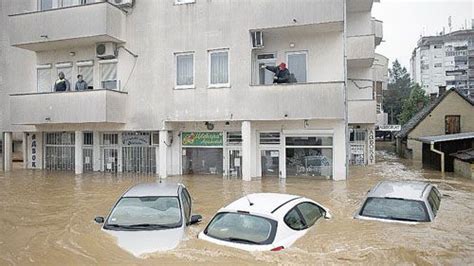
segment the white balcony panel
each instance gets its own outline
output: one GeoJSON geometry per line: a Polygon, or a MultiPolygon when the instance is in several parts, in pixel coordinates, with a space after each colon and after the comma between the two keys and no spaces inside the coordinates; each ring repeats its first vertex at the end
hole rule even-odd
{"type": "Polygon", "coordinates": [[[374,35],[366,35],[362,36],[347,37],[347,53],[348,67],[371,67],[374,61],[375,55],[375,48],[374,35]]]}
{"type": "Polygon", "coordinates": [[[125,42],[125,13],[108,2],[101,2],[99,3],[33,12],[11,15],[10,18],[10,41],[11,45],[21,48],[34,51],[41,51],[89,45],[100,42],[115,42],[120,43],[125,42]]]}
{"type": "Polygon", "coordinates": [[[375,100],[356,100],[354,101],[348,101],[348,122],[351,124],[371,124],[376,123],[377,119],[376,108],[377,108],[377,104],[375,100]]]}
{"type": "Polygon", "coordinates": [[[125,123],[127,93],[109,90],[91,90],[89,91],[50,93],[14,94],[10,95],[10,103],[11,123],[18,125],[34,125],[57,124],[86,123],[125,123]]]}
{"type": "Polygon", "coordinates": [[[209,89],[203,92],[196,90],[175,90],[168,106],[173,109],[168,110],[170,121],[183,121],[246,120],[317,119],[344,119],[344,82],[332,82],[330,83],[314,83],[260,86],[251,86],[242,88],[209,89]]]}

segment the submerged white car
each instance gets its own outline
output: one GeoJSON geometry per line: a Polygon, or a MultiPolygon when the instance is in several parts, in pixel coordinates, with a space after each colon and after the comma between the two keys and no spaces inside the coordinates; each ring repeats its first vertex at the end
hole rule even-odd
{"type": "Polygon", "coordinates": [[[248,195],[237,200],[225,207],[219,210],[210,222],[204,231],[199,234],[198,238],[217,244],[236,248],[248,251],[278,251],[291,246],[296,240],[304,235],[316,222],[320,218],[330,219],[331,217],[327,209],[311,199],[293,195],[270,193],[258,193],[248,195]]]}
{"type": "Polygon", "coordinates": [[[441,201],[441,195],[435,186],[431,184],[423,182],[407,181],[384,181],[379,183],[367,193],[367,197],[361,208],[357,212],[354,217],[355,219],[375,220],[379,221],[408,223],[410,224],[422,222],[429,222],[433,221],[437,214],[441,201]]]}
{"type": "Polygon", "coordinates": [[[197,223],[203,218],[199,215],[191,215],[192,207],[192,201],[189,193],[183,184],[148,183],[134,186],[122,195],[115,205],[106,219],[102,217],[96,217],[94,222],[102,224],[103,222],[102,230],[117,238],[118,244],[121,248],[131,253],[136,256],[140,256],[149,253],[174,249],[180,242],[184,236],[186,226],[197,223]]]}

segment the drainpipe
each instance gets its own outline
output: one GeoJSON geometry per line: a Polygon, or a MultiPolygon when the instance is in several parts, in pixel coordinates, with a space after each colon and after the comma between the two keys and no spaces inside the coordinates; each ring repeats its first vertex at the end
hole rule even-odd
{"type": "Polygon", "coordinates": [[[444,173],[445,171],[445,156],[444,152],[442,152],[438,150],[436,150],[434,146],[434,142],[431,142],[430,147],[430,149],[431,151],[436,153],[440,155],[441,157],[441,172],[444,173]]]}

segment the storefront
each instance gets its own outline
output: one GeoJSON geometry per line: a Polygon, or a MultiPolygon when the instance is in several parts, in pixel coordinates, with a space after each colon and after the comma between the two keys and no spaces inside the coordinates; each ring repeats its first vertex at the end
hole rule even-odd
{"type": "Polygon", "coordinates": [[[182,148],[182,173],[185,175],[224,175],[223,166],[223,147],[224,141],[222,132],[181,132],[182,148]]]}

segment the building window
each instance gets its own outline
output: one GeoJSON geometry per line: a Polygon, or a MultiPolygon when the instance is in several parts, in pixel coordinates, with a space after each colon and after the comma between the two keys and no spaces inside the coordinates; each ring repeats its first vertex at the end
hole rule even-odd
{"type": "Polygon", "coordinates": [[[288,70],[295,76],[297,83],[303,83],[307,82],[307,52],[303,51],[304,52],[292,52],[287,54],[288,70]]]}
{"type": "Polygon", "coordinates": [[[110,62],[100,62],[100,67],[101,87],[102,89],[117,90],[119,89],[119,83],[117,79],[117,63],[116,61],[112,61],[110,62]]]}
{"type": "Polygon", "coordinates": [[[288,176],[317,176],[332,177],[332,149],[333,141],[332,137],[286,137],[286,168],[288,176]]]}
{"type": "Polygon", "coordinates": [[[216,50],[209,52],[209,62],[210,60],[209,69],[209,81],[210,87],[220,87],[229,86],[229,50],[216,50]]]}
{"type": "Polygon", "coordinates": [[[51,80],[51,64],[47,64],[47,65],[38,66],[37,69],[37,91],[40,92],[51,92],[52,85],[51,80]]]}
{"type": "MultiPolygon", "coordinates": [[[[72,71],[72,62],[66,62],[62,63],[57,63],[56,65],[57,75],[59,75],[60,72],[63,72],[66,80],[68,80],[71,85],[72,83],[73,74],[72,71]]],[[[58,76],[56,76],[56,80],[57,78],[58,76]]]]}
{"type": "Polygon", "coordinates": [[[83,80],[87,83],[88,87],[88,89],[93,89],[93,61],[91,60],[89,61],[85,61],[77,62],[78,70],[78,76],[79,74],[83,76],[83,80]]]}
{"type": "Polygon", "coordinates": [[[434,66],[436,68],[442,67],[442,63],[435,63],[434,66]]]}
{"type": "Polygon", "coordinates": [[[84,132],[83,135],[83,145],[90,146],[94,145],[93,144],[93,133],[91,132],[84,132]]]}
{"type": "Polygon", "coordinates": [[[445,118],[445,133],[448,134],[453,134],[460,133],[461,131],[460,115],[447,115],[445,118]]]}
{"type": "Polygon", "coordinates": [[[194,87],[194,54],[192,53],[182,53],[180,54],[176,54],[176,88],[190,88],[194,87]]]}
{"type": "Polygon", "coordinates": [[[228,145],[238,145],[242,143],[242,133],[240,132],[227,132],[226,136],[227,136],[226,140],[228,145]]]}
{"type": "Polygon", "coordinates": [[[53,7],[53,0],[39,0],[38,6],[40,11],[52,9],[53,7]]]}
{"type": "Polygon", "coordinates": [[[176,5],[185,4],[195,3],[195,0],[175,0],[175,3],[176,5]]]}

